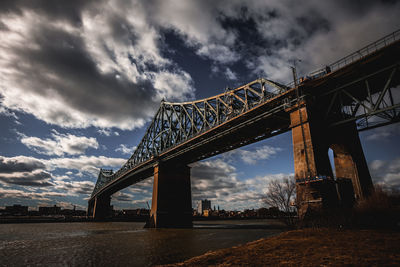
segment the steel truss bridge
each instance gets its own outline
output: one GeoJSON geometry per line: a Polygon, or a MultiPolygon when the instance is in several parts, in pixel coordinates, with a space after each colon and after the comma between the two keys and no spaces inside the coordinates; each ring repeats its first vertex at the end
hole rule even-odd
{"type": "Polygon", "coordinates": [[[400,92],[399,88],[400,56],[400,31],[396,31],[338,61],[286,85],[281,84],[267,79],[261,78],[235,89],[230,89],[221,94],[205,99],[180,103],[162,102],[143,138],[134,153],[117,172],[101,169],[89,203],[102,195],[110,195],[128,186],[153,175],[153,165],[162,162],[188,164],[291,130],[295,125],[291,122],[290,111],[305,101],[318,113],[326,127],[335,127],[354,121],[359,132],[400,121],[400,92]]]}

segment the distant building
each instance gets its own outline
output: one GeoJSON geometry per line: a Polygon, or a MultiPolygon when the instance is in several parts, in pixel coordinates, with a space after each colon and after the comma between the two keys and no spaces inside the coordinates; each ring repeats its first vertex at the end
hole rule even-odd
{"type": "Polygon", "coordinates": [[[205,210],[211,210],[211,201],[206,199],[205,200],[201,200],[198,202],[198,206],[197,209],[199,214],[201,215],[203,214],[205,210]]]}
{"type": "Polygon", "coordinates": [[[11,215],[27,215],[28,213],[28,206],[24,206],[15,204],[12,206],[6,206],[5,209],[5,213],[11,215]]]}
{"type": "Polygon", "coordinates": [[[64,209],[60,211],[61,216],[62,215],[69,216],[84,216],[86,215],[86,211],[84,210],[77,210],[75,206],[74,205],[74,209],[64,209]]]}
{"type": "Polygon", "coordinates": [[[211,211],[207,209],[203,211],[203,216],[205,217],[209,217],[211,212],[211,211]]]}
{"type": "Polygon", "coordinates": [[[62,207],[58,207],[55,205],[51,207],[39,207],[39,214],[42,215],[55,215],[60,214],[61,208],[62,207]]]}

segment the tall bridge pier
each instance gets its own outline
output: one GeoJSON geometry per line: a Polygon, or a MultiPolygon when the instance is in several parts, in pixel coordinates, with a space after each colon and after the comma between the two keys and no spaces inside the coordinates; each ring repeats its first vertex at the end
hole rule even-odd
{"type": "Polygon", "coordinates": [[[102,195],[97,197],[93,200],[89,202],[88,212],[88,216],[94,219],[94,220],[99,221],[107,219],[111,217],[112,216],[111,197],[112,196],[106,195],[102,195]]]}
{"type": "Polygon", "coordinates": [[[152,200],[152,205],[150,215],[150,221],[146,227],[165,228],[172,227],[185,228],[192,227],[192,208],[191,193],[190,168],[186,165],[176,164],[167,164],[157,163],[154,167],[154,178],[152,200]]]}
{"type": "Polygon", "coordinates": [[[322,119],[317,109],[313,109],[312,103],[303,100],[293,107],[287,110],[290,114],[292,132],[297,199],[297,204],[299,208],[299,216],[304,217],[307,212],[316,212],[342,206],[351,206],[355,199],[360,199],[369,195],[373,187],[371,178],[362,148],[355,122],[349,122],[349,123],[334,127],[328,127],[322,119]],[[334,154],[334,165],[336,180],[334,177],[328,154],[328,149],[332,149],[334,154]]]}

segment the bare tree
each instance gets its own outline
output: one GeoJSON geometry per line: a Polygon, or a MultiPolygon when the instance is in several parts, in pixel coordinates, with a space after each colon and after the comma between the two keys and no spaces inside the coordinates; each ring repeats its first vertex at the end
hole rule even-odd
{"type": "Polygon", "coordinates": [[[289,177],[290,178],[285,178],[281,180],[272,180],[267,186],[267,192],[263,200],[265,204],[271,207],[277,207],[281,211],[285,212],[284,220],[286,224],[290,225],[294,224],[293,212],[296,210],[292,203],[295,203],[295,193],[296,185],[293,178],[289,177]]]}

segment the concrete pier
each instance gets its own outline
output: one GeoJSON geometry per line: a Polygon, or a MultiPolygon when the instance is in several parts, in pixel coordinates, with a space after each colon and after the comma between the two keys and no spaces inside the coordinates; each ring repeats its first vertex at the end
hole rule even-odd
{"type": "Polygon", "coordinates": [[[335,127],[327,127],[321,117],[321,113],[308,108],[305,100],[298,105],[290,110],[292,132],[297,199],[299,210],[299,215],[301,219],[309,210],[327,210],[340,206],[349,206],[353,200],[367,197],[370,193],[373,187],[371,178],[356,128],[354,122],[335,127]],[[333,149],[336,178],[334,177],[328,154],[329,149],[333,149]],[[352,187],[352,190],[348,188],[349,183],[352,187]],[[337,186],[338,181],[340,181],[340,186],[337,186]]]}
{"type": "Polygon", "coordinates": [[[154,179],[152,201],[152,205],[150,215],[150,221],[147,226],[157,228],[187,228],[192,227],[192,213],[191,192],[190,169],[187,165],[171,164],[164,164],[160,163],[154,166],[154,179]]]}

